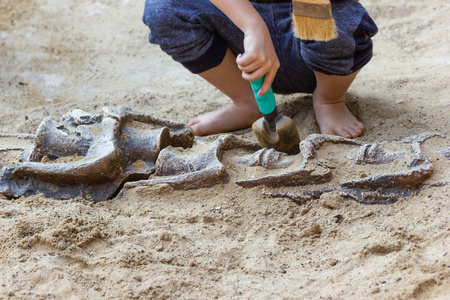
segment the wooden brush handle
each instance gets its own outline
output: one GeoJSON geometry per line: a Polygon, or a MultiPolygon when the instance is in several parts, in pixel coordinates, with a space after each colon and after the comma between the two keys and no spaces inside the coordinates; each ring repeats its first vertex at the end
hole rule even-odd
{"type": "Polygon", "coordinates": [[[297,16],[306,17],[316,18],[321,19],[332,19],[331,5],[329,0],[293,0],[293,14],[297,16]]]}

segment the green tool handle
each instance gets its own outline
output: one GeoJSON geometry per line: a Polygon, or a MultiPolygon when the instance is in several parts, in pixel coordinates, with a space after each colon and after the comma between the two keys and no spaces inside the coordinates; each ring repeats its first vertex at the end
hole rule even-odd
{"type": "MultiPolygon", "coordinates": [[[[267,93],[260,97],[257,94],[258,92],[261,88],[263,84],[265,76],[262,76],[262,77],[255,81],[250,81],[260,112],[264,114],[265,115],[271,114],[275,110],[276,106],[276,102],[273,91],[271,87],[267,93]]],[[[244,51],[243,56],[246,55],[244,51]]]]}
{"type": "Polygon", "coordinates": [[[262,76],[262,77],[255,81],[250,82],[257,102],[260,112],[266,115],[270,114],[275,110],[276,106],[276,102],[272,87],[270,87],[269,91],[265,94],[260,97],[257,94],[258,92],[261,88],[264,81],[265,76],[262,76]]]}

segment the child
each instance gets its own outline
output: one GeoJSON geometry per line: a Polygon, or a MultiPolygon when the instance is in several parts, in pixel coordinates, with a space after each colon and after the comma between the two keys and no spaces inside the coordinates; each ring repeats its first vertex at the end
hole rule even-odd
{"type": "Polygon", "coordinates": [[[265,81],[258,95],[265,94],[271,85],[275,93],[312,93],[315,116],[322,134],[338,135],[349,138],[355,138],[361,135],[365,128],[347,108],[344,95],[358,72],[372,58],[372,44],[371,37],[377,33],[377,27],[364,8],[355,0],[332,0],[332,9],[338,32],[338,37],[328,42],[320,42],[300,40],[293,36],[291,17],[292,5],[291,0],[146,0],[143,22],[150,28],[149,42],[160,45],[162,50],[193,73],[201,76],[230,98],[232,102],[226,107],[200,116],[189,122],[196,135],[207,135],[250,127],[254,121],[261,117],[249,81],[253,81],[265,75],[265,81]]]}

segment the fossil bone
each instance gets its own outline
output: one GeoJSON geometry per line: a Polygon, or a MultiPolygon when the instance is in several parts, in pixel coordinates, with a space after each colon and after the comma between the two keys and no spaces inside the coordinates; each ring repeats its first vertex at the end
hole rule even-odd
{"type": "MultiPolygon", "coordinates": [[[[336,191],[341,196],[368,203],[394,201],[401,197],[406,197],[417,190],[433,172],[433,166],[421,149],[423,143],[429,138],[439,138],[450,140],[446,136],[436,133],[426,133],[408,137],[397,142],[366,143],[358,140],[328,135],[312,134],[300,143],[300,153],[296,155],[287,155],[271,149],[263,149],[255,142],[232,135],[220,135],[214,142],[202,146],[201,141],[194,142],[193,131],[189,126],[140,113],[125,107],[104,107],[101,113],[94,115],[78,109],[69,112],[58,122],[48,118],[41,123],[35,135],[0,134],[0,138],[35,139],[33,148],[13,147],[0,147],[0,152],[23,150],[20,163],[6,166],[0,171],[0,193],[9,198],[39,194],[59,199],[82,197],[96,202],[117,196],[121,198],[134,187],[167,184],[176,189],[196,189],[232,182],[247,189],[262,185],[270,188],[293,187],[303,189],[297,192],[267,191],[263,195],[276,198],[285,197],[300,203],[318,198],[324,193],[336,191]],[[371,175],[346,180],[330,187],[333,168],[321,156],[329,145],[342,145],[348,150],[339,152],[345,155],[343,159],[360,167],[396,165],[393,170],[371,175]],[[399,151],[385,149],[390,144],[401,146],[399,151]],[[262,170],[257,176],[245,173],[249,170],[262,170]],[[193,151],[192,146],[200,147],[200,151],[193,151]],[[228,151],[234,151],[232,156],[226,156],[228,151]],[[304,189],[313,185],[318,187],[304,189]]],[[[449,146],[436,151],[449,160],[449,146]]]]}
{"type": "Polygon", "coordinates": [[[180,146],[188,148],[192,146],[194,136],[191,128],[185,125],[141,114],[124,107],[105,107],[100,115],[91,115],[80,110],[76,110],[63,116],[61,124],[48,118],[42,122],[37,131],[35,139],[35,146],[29,151],[25,151],[23,155],[23,163],[4,167],[0,174],[0,190],[2,194],[10,198],[25,196],[41,193],[47,196],[62,199],[73,198],[79,196],[95,201],[108,199],[114,195],[124,182],[132,180],[146,179],[154,170],[154,164],[161,150],[169,145],[180,146]]]}

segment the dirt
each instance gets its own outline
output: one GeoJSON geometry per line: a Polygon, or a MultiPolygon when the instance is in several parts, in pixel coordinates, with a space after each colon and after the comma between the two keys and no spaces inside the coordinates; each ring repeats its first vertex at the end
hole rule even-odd
{"type": "MultiPolygon", "coordinates": [[[[0,299],[7,299],[269,299],[449,299],[450,293],[449,160],[437,153],[449,144],[441,139],[431,139],[423,145],[424,152],[434,166],[434,173],[416,193],[392,203],[367,205],[341,198],[337,193],[328,193],[315,200],[297,203],[288,198],[268,198],[267,191],[298,192],[304,188],[243,188],[231,182],[196,190],[174,190],[169,185],[141,186],[129,190],[123,199],[94,203],[81,199],[63,201],[37,196],[12,200],[0,198],[0,299]]],[[[143,113],[178,122],[186,122],[198,115],[226,105],[229,100],[200,78],[187,71],[147,41],[148,30],[141,21],[144,1],[1,0],[0,5],[0,133],[33,134],[43,119],[49,117],[57,120],[68,111],[79,109],[95,114],[105,106],[125,105],[143,113]]],[[[381,30],[374,39],[374,58],[360,73],[348,93],[348,106],[368,128],[360,140],[372,143],[387,142],[387,148],[401,149],[402,145],[388,146],[391,142],[425,132],[436,132],[450,136],[450,113],[449,78],[450,60],[448,36],[450,5],[439,0],[419,1],[361,0],[381,30]]],[[[295,120],[301,139],[319,131],[313,116],[310,94],[277,95],[279,111],[295,120]]],[[[352,163],[343,163],[348,146],[336,145],[322,155],[333,168],[333,184],[383,171],[380,166],[356,166],[352,163]]],[[[6,144],[0,146],[0,167],[19,159],[20,151],[2,151],[3,148],[28,147],[30,140],[8,138],[6,144]]],[[[217,136],[197,138],[194,151],[215,140],[217,136]]],[[[244,138],[256,140],[250,128],[232,133],[244,138]]],[[[262,171],[260,167],[247,167],[244,176],[259,176],[262,171]]]]}

